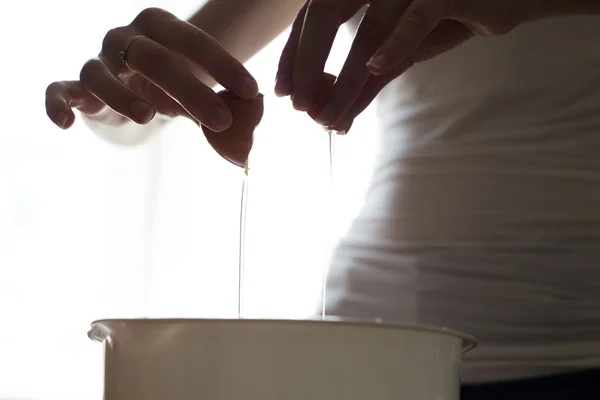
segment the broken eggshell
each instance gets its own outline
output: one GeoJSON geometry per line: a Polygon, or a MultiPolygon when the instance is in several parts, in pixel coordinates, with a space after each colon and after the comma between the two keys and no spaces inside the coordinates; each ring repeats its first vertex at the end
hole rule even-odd
{"type": "MultiPolygon", "coordinates": [[[[333,75],[328,73],[323,73],[317,92],[315,96],[315,100],[312,106],[308,111],[308,115],[315,121],[324,106],[329,99],[332,90],[337,78],[333,75]]],[[[335,131],[338,135],[342,135],[346,134],[349,126],[344,130],[340,130],[334,129],[337,127],[323,127],[327,131],[335,131]]]]}
{"type": "Polygon", "coordinates": [[[327,73],[323,73],[317,92],[315,96],[315,100],[312,106],[308,111],[308,114],[313,120],[316,119],[325,104],[329,98],[330,95],[336,80],[336,78],[334,75],[327,73]]]}
{"type": "MultiPolygon", "coordinates": [[[[264,96],[260,94],[252,100],[243,99],[225,89],[217,94],[231,111],[233,119],[232,125],[227,129],[221,132],[215,132],[202,125],[203,133],[214,150],[224,159],[240,167],[245,168],[253,145],[255,129],[261,121],[264,113],[264,96]]],[[[317,92],[313,106],[309,109],[308,114],[311,118],[315,119],[327,101],[336,80],[335,75],[323,73],[317,92]]]]}
{"type": "Polygon", "coordinates": [[[243,99],[228,91],[224,90],[217,94],[224,102],[231,112],[233,119],[232,125],[227,129],[221,132],[215,132],[204,126],[202,126],[203,133],[214,150],[224,159],[242,168],[245,168],[252,148],[254,137],[254,131],[262,119],[264,110],[264,96],[260,93],[256,98],[249,100],[243,99]]]}

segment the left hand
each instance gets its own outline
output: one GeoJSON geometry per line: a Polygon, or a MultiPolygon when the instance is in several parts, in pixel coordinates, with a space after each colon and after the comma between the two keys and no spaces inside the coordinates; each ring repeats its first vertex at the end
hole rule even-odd
{"type": "Polygon", "coordinates": [[[417,63],[430,59],[455,47],[475,36],[488,36],[505,34],[523,22],[530,19],[536,10],[531,9],[537,2],[522,0],[308,0],[300,11],[293,24],[290,36],[281,56],[277,74],[276,93],[280,96],[291,95],[295,109],[307,111],[313,102],[324,67],[339,27],[353,16],[365,5],[370,5],[361,22],[349,53],[329,99],[316,119],[322,125],[338,130],[347,130],[356,116],[360,114],[386,85],[417,63]]]}

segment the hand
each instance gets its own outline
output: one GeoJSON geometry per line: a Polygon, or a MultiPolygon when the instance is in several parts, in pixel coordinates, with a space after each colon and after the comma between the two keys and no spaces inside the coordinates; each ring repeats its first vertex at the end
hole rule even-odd
{"type": "Polygon", "coordinates": [[[60,127],[64,129],[71,127],[75,118],[72,108],[109,125],[120,125],[130,120],[138,124],[147,124],[158,114],[168,117],[185,116],[216,131],[223,131],[232,124],[232,115],[222,99],[199,79],[204,71],[227,89],[245,99],[254,99],[258,94],[257,83],[243,65],[221,47],[215,39],[196,27],[163,10],[152,8],[141,12],[130,25],[110,30],[105,37],[100,55],[86,63],[81,70],[79,81],[53,82],[46,91],[46,108],[49,118],[60,127]],[[125,50],[125,63],[119,53],[125,50]]]}
{"type": "Polygon", "coordinates": [[[300,11],[293,25],[290,36],[281,56],[275,92],[281,96],[291,95],[295,108],[304,111],[309,109],[314,99],[323,69],[340,25],[347,21],[365,5],[369,6],[361,22],[349,53],[330,96],[316,120],[323,125],[338,130],[345,130],[352,122],[374,99],[385,86],[415,64],[432,58],[457,46],[474,36],[500,35],[509,32],[520,23],[529,19],[533,12],[533,1],[513,0],[309,0],[300,11]]]}

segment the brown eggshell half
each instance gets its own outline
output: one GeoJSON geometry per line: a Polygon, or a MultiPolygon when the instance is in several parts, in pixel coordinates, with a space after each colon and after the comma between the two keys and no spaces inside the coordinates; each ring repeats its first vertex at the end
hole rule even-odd
{"type": "Polygon", "coordinates": [[[228,161],[240,167],[244,168],[247,162],[253,144],[254,132],[256,128],[262,119],[264,110],[264,97],[261,93],[254,99],[251,100],[243,99],[230,92],[225,90],[218,93],[218,95],[228,107],[232,114],[233,118],[233,123],[227,130],[220,132],[213,131],[202,125],[203,132],[209,143],[218,154],[228,161]]]}
{"type": "Polygon", "coordinates": [[[323,73],[315,98],[313,105],[308,112],[308,115],[315,120],[318,116],[321,110],[329,98],[330,95],[336,80],[336,78],[334,75],[327,73],[323,73]]]}

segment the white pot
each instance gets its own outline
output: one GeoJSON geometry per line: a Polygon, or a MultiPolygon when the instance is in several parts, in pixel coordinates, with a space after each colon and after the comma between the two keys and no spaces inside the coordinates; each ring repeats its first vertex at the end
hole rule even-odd
{"type": "Polygon", "coordinates": [[[128,320],[106,320],[94,322],[89,333],[90,338],[104,343],[105,359],[104,400],[393,400],[459,400],[459,366],[462,354],[474,346],[473,337],[443,329],[405,326],[380,322],[366,323],[343,320],[306,320],[132,319],[128,320]]]}

